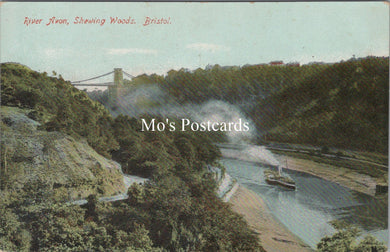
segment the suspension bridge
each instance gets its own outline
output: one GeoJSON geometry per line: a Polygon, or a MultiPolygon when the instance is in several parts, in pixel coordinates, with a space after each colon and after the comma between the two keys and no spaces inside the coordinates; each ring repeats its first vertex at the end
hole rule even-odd
{"type": "Polygon", "coordinates": [[[114,71],[94,77],[82,80],[76,81],[71,82],[72,85],[77,86],[96,86],[94,87],[104,86],[108,87],[109,86],[114,86],[119,88],[122,87],[123,81],[123,75],[131,79],[135,77],[130,74],[126,73],[122,68],[115,68],[114,71]],[[113,82],[92,83],[88,82],[94,80],[110,75],[112,74],[114,75],[113,82]]]}
{"type": "Polygon", "coordinates": [[[74,86],[93,87],[107,87],[110,101],[115,102],[122,97],[123,92],[124,90],[123,83],[124,79],[123,77],[124,75],[131,79],[135,77],[130,74],[129,74],[122,70],[122,68],[115,68],[114,71],[94,77],[78,81],[74,81],[70,83],[74,86]],[[89,83],[91,81],[98,79],[112,74],[114,75],[113,80],[113,82],[89,83]]]}

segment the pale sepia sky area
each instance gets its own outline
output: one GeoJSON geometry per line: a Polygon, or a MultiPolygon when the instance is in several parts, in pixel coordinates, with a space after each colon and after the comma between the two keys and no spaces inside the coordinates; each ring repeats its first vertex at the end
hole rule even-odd
{"type": "Polygon", "coordinates": [[[9,3],[1,4],[1,62],[18,62],[38,71],[51,73],[53,69],[67,80],[76,81],[112,71],[116,67],[120,67],[130,74],[153,73],[163,74],[172,69],[205,67],[209,64],[218,64],[222,66],[267,63],[271,61],[298,62],[302,64],[315,61],[333,62],[350,59],[353,55],[357,57],[389,55],[389,5],[382,2],[351,2],[239,3],[79,3],[75,2],[61,3],[9,3]],[[103,26],[96,24],[73,24],[76,16],[91,19],[89,18],[107,19],[103,26]],[[157,18],[170,18],[171,24],[142,26],[146,17],[157,18]],[[134,18],[136,25],[110,25],[110,17],[134,18]],[[51,17],[68,19],[70,25],[46,25],[51,17]],[[24,25],[25,17],[43,19],[41,25],[33,24],[28,26],[24,25]]]}

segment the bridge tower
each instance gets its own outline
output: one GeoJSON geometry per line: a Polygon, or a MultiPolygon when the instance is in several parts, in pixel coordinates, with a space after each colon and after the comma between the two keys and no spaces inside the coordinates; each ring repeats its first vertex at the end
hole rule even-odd
{"type": "Polygon", "coordinates": [[[121,88],[122,88],[123,84],[123,72],[122,68],[114,68],[114,83],[116,87],[121,88]]]}
{"type": "Polygon", "coordinates": [[[109,88],[109,98],[111,102],[115,104],[121,96],[121,92],[123,88],[123,72],[122,68],[114,68],[114,84],[115,85],[107,87],[109,88]]]}

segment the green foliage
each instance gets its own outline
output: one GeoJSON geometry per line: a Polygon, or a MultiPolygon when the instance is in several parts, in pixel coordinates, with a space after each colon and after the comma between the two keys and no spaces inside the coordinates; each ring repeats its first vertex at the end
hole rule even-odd
{"type": "Polygon", "coordinates": [[[360,230],[353,226],[344,222],[336,221],[332,223],[337,232],[331,236],[327,236],[321,239],[321,240],[317,245],[317,251],[320,252],[371,252],[383,252],[388,251],[386,247],[383,243],[378,241],[377,239],[370,235],[366,236],[363,240],[358,243],[356,239],[360,234],[360,230]]]}
{"type": "Polygon", "coordinates": [[[214,194],[210,193],[210,189],[206,191],[207,186],[204,182],[200,181],[201,185],[195,183],[189,184],[175,176],[171,176],[160,179],[154,183],[147,184],[142,191],[137,185],[133,187],[129,190],[129,200],[127,201],[129,205],[136,208],[150,216],[149,225],[147,226],[150,231],[150,236],[155,244],[171,251],[262,251],[258,244],[257,238],[253,233],[246,225],[242,218],[232,212],[228,206],[220,201],[214,194]]]}
{"type": "Polygon", "coordinates": [[[356,252],[374,252],[372,251],[379,252],[386,252],[387,250],[386,246],[381,242],[379,242],[376,238],[371,235],[368,235],[356,246],[355,251],[356,252]]]}
{"type": "MultiPolygon", "coordinates": [[[[310,64],[301,66],[289,65],[276,66],[268,65],[248,65],[241,67],[222,67],[218,65],[209,66],[205,69],[198,69],[191,71],[187,69],[171,70],[166,76],[148,75],[140,76],[125,84],[131,92],[131,88],[141,84],[146,85],[156,83],[180,104],[191,103],[201,103],[211,99],[224,100],[234,105],[238,105],[253,122],[259,133],[259,141],[264,142],[271,141],[275,142],[307,144],[387,153],[388,137],[388,105],[389,61],[388,57],[368,57],[331,64],[310,64]]],[[[110,104],[106,93],[92,94],[90,95],[104,104],[110,104]]],[[[215,138],[224,138],[214,133],[215,138]]]]}
{"type": "MultiPolygon", "coordinates": [[[[197,132],[166,131],[162,132],[141,132],[140,122],[127,116],[120,115],[114,121],[114,131],[121,148],[113,153],[113,158],[121,163],[125,172],[153,178],[152,182],[144,186],[134,185],[129,188],[127,203],[128,219],[132,219],[136,223],[143,223],[149,232],[149,236],[154,245],[172,251],[262,251],[256,237],[248,227],[241,217],[231,211],[229,207],[218,199],[215,194],[216,183],[206,171],[206,164],[215,162],[221,155],[219,150],[208,135],[197,132]]],[[[118,223],[124,231],[129,229],[128,224],[118,223]]],[[[116,223],[114,219],[110,219],[112,223],[116,223]]],[[[162,119],[156,118],[156,123],[162,119]]],[[[145,116],[146,120],[151,119],[145,116]]]]}
{"type": "MultiPolygon", "coordinates": [[[[212,163],[221,156],[219,149],[213,144],[211,139],[208,135],[203,133],[190,131],[186,132],[177,131],[171,132],[155,132],[149,131],[141,132],[140,120],[135,119],[124,115],[120,115],[115,118],[114,126],[114,134],[120,146],[119,150],[112,152],[114,160],[120,162],[125,173],[136,174],[145,177],[154,177],[165,176],[167,172],[186,173],[201,169],[207,163],[212,163]]],[[[162,120],[156,117],[156,123],[162,120]]],[[[145,119],[148,120],[148,116],[144,116],[145,119]]]]}
{"type": "Polygon", "coordinates": [[[18,64],[9,63],[1,64],[1,105],[24,107],[34,109],[34,117],[44,125],[43,128],[49,131],[60,131],[78,138],[80,136],[86,138],[89,144],[102,155],[109,157],[111,151],[117,149],[118,144],[112,135],[111,127],[107,127],[112,123],[111,117],[105,108],[100,104],[88,98],[86,94],[74,87],[69,83],[60,78],[49,77],[44,72],[43,74],[33,71],[26,67],[18,64]]]}
{"type": "MultiPolygon", "coordinates": [[[[3,197],[0,206],[0,249],[7,251],[107,251],[107,249],[125,251],[162,251],[154,246],[149,236],[149,231],[145,229],[144,225],[140,225],[126,218],[120,224],[126,223],[129,228],[122,230],[120,225],[116,226],[111,222],[103,221],[113,215],[116,216],[129,214],[123,207],[112,208],[98,202],[94,202],[94,214],[98,217],[94,220],[90,218],[91,204],[83,208],[69,204],[45,202],[30,204],[27,199],[28,195],[20,196],[16,199],[5,201],[3,197]]],[[[89,201],[93,200],[93,196],[89,201]]]]}
{"type": "MultiPolygon", "coordinates": [[[[114,120],[103,107],[63,80],[38,73],[18,64],[2,64],[1,87],[2,105],[15,106],[32,109],[30,115],[43,124],[42,130],[59,131],[77,137],[82,137],[101,154],[112,157],[121,164],[124,172],[152,178],[145,186],[134,185],[127,190],[129,198],[123,202],[105,204],[97,201],[96,196],[91,196],[85,206],[81,207],[55,202],[56,195],[45,180],[27,185],[15,194],[6,190],[7,182],[13,168],[9,161],[17,150],[5,149],[6,153],[2,155],[0,211],[0,249],[12,251],[65,251],[104,251],[108,250],[136,251],[263,251],[255,235],[248,227],[244,220],[216,197],[215,192],[216,184],[205,168],[207,164],[216,162],[222,153],[213,143],[217,137],[198,132],[141,132],[138,119],[120,115],[114,120]]],[[[386,152],[388,135],[388,58],[367,58],[327,65],[323,64],[306,65],[301,67],[260,65],[239,67],[222,67],[218,65],[206,69],[170,71],[167,76],[147,75],[140,76],[123,84],[126,86],[157,83],[181,103],[192,102],[198,103],[211,99],[221,99],[234,104],[241,104],[247,114],[264,134],[261,140],[314,144],[324,146],[334,146],[386,152]]],[[[323,238],[318,245],[318,251],[384,251],[386,246],[369,236],[357,243],[358,229],[341,224],[334,224],[337,231],[333,236],[323,238]]]]}
{"type": "Polygon", "coordinates": [[[240,106],[254,123],[261,135],[259,140],[329,146],[387,153],[388,135],[388,104],[389,58],[368,57],[332,64],[311,64],[298,67],[293,65],[274,66],[268,65],[252,65],[240,67],[222,67],[218,65],[192,71],[182,69],[178,71],[172,70],[159,82],[161,88],[170,94],[180,103],[201,103],[210,99],[223,100],[240,106]]]}
{"type": "MultiPolygon", "coordinates": [[[[262,251],[256,236],[247,226],[244,220],[236,214],[216,197],[215,193],[216,183],[206,171],[206,164],[215,162],[221,155],[219,149],[213,144],[211,139],[207,134],[196,132],[167,131],[161,132],[141,132],[141,125],[133,118],[121,115],[114,120],[114,131],[121,148],[113,153],[113,158],[121,163],[125,172],[153,178],[146,186],[134,185],[129,188],[127,202],[128,206],[128,219],[144,224],[154,245],[172,251],[262,251]]],[[[128,224],[118,223],[123,230],[128,230],[128,224]]],[[[156,123],[162,119],[156,118],[156,123]]],[[[117,223],[112,218],[112,223],[117,223]]],[[[145,116],[146,120],[151,119],[145,116]]]]}
{"type": "Polygon", "coordinates": [[[263,140],[318,145],[323,145],[387,153],[388,131],[388,89],[389,63],[388,58],[377,58],[369,57],[364,59],[354,60],[328,65],[311,76],[304,78],[299,82],[288,86],[263,99],[258,100],[254,110],[263,109],[266,115],[255,121],[259,129],[267,133],[263,135],[263,140]]]}
{"type": "Polygon", "coordinates": [[[154,84],[159,82],[162,81],[163,78],[161,76],[154,74],[149,75],[145,74],[143,74],[133,78],[129,81],[130,80],[124,80],[124,86],[126,86],[130,87],[142,84],[142,85],[149,84],[154,84]]]}
{"type": "MultiPolygon", "coordinates": [[[[123,202],[103,203],[98,201],[96,195],[91,195],[88,199],[88,203],[82,207],[59,202],[50,182],[43,179],[26,185],[18,190],[15,198],[11,190],[2,190],[0,200],[0,233],[1,249],[9,250],[54,251],[246,251],[263,251],[257,237],[242,218],[231,210],[228,204],[221,202],[215,194],[216,184],[206,169],[206,165],[217,161],[221,154],[209,135],[199,132],[168,132],[141,132],[140,120],[126,116],[119,116],[114,120],[102,106],[88,98],[61,78],[52,78],[16,64],[2,64],[2,104],[10,106],[29,107],[34,112],[30,114],[43,124],[42,130],[60,131],[73,136],[86,138],[88,143],[100,153],[108,156],[112,154],[113,159],[121,163],[124,172],[151,178],[150,182],[143,186],[134,184],[128,191],[129,198],[123,202]],[[26,99],[30,94],[39,98],[30,100],[26,99]]],[[[10,175],[7,169],[1,169],[1,189],[7,189],[6,179],[10,175]]],[[[16,150],[9,149],[1,161],[10,170],[9,159],[16,150]]],[[[141,79],[150,78],[150,83],[163,80],[157,76],[140,76],[141,79]]]]}
{"type": "Polygon", "coordinates": [[[321,153],[324,154],[329,154],[330,150],[329,147],[325,146],[324,145],[321,149],[321,153]]]}
{"type": "Polygon", "coordinates": [[[6,251],[17,251],[15,250],[24,251],[28,251],[30,247],[31,238],[31,234],[24,228],[22,223],[20,222],[19,218],[10,208],[6,208],[4,205],[0,204],[0,249],[6,251]]]}

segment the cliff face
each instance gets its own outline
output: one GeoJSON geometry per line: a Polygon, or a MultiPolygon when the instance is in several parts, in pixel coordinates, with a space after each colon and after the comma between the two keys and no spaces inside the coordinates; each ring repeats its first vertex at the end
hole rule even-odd
{"type": "Polygon", "coordinates": [[[57,199],[64,200],[74,199],[87,196],[92,193],[107,196],[122,192],[125,190],[123,182],[123,175],[119,164],[100,155],[88,145],[87,141],[82,139],[75,139],[65,134],[58,132],[49,132],[39,129],[40,124],[27,116],[30,111],[25,109],[3,106],[1,109],[1,149],[2,153],[1,158],[1,178],[5,178],[1,182],[1,188],[14,189],[20,189],[29,184],[34,183],[43,183],[53,190],[53,193],[57,199]]]}

